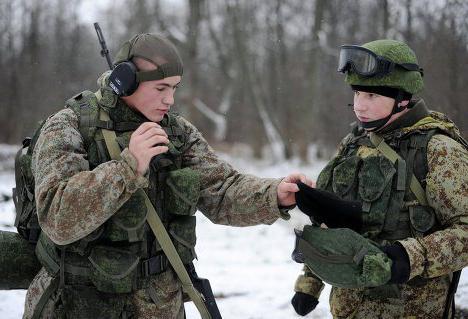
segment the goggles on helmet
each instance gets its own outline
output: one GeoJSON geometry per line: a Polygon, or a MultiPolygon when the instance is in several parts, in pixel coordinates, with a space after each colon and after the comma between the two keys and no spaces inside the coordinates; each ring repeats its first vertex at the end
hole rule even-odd
{"type": "Polygon", "coordinates": [[[386,75],[392,72],[396,66],[409,71],[417,71],[423,74],[423,70],[416,64],[412,63],[401,63],[403,64],[396,63],[376,54],[370,50],[356,45],[341,45],[338,66],[338,72],[344,73],[351,70],[357,74],[365,77],[382,76],[386,75]]]}

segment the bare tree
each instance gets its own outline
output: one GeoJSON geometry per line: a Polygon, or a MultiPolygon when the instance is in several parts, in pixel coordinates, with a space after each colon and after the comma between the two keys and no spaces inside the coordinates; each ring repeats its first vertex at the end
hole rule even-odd
{"type": "MultiPolygon", "coordinates": [[[[184,114],[199,127],[210,141],[226,143],[240,142],[249,144],[260,157],[265,144],[271,146],[277,159],[298,156],[306,161],[309,144],[314,143],[332,149],[347,130],[347,123],[352,121],[353,113],[344,106],[351,102],[351,91],[343,81],[343,75],[336,72],[337,55],[340,44],[358,44],[380,38],[404,39],[413,48],[425,70],[425,89],[422,95],[429,105],[444,112],[454,119],[464,132],[468,132],[468,122],[463,107],[468,95],[462,85],[468,81],[468,2],[460,0],[444,0],[437,2],[426,0],[372,1],[364,0],[342,1],[336,0],[290,1],[232,0],[191,0],[176,3],[165,0],[116,0],[102,14],[102,26],[113,54],[120,43],[138,32],[159,32],[175,43],[185,61],[185,77],[177,99],[176,110],[184,114]]],[[[81,1],[49,0],[0,1],[0,62],[4,81],[0,89],[0,129],[2,142],[19,142],[21,137],[31,133],[37,121],[60,109],[66,99],[84,89],[94,89],[97,76],[108,67],[98,54],[99,50],[92,25],[83,25],[79,14],[81,1]]]]}

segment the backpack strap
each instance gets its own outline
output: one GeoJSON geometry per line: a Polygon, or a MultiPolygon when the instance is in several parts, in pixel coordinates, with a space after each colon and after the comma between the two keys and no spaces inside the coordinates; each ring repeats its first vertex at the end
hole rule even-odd
{"type": "Polygon", "coordinates": [[[43,292],[34,310],[31,318],[34,319],[39,319],[45,306],[52,296],[57,290],[59,286],[59,278],[52,278],[52,279],[49,285],[43,292]]]}
{"type": "Polygon", "coordinates": [[[115,130],[114,122],[109,119],[107,120],[103,120],[99,118],[99,101],[101,98],[100,91],[95,92],[89,91],[83,91],[66,101],[66,107],[72,109],[79,118],[79,131],[83,138],[85,149],[89,150],[90,145],[94,142],[94,139],[97,129],[115,130]]]}

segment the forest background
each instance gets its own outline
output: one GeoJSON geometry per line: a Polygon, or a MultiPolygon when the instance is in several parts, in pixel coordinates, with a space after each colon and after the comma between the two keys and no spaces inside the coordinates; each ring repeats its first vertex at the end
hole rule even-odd
{"type": "Polygon", "coordinates": [[[33,132],[37,122],[62,108],[66,99],[85,89],[96,90],[96,78],[109,67],[99,53],[100,49],[92,22],[99,20],[111,52],[115,54],[120,43],[140,32],[157,32],[171,39],[181,52],[185,66],[182,87],[177,93],[175,111],[184,115],[200,129],[211,144],[220,151],[238,150],[256,157],[267,156],[275,161],[294,157],[306,162],[309,158],[329,157],[340,139],[346,134],[353,119],[352,109],[346,105],[352,102],[352,94],[342,75],[336,71],[339,46],[343,44],[359,44],[379,38],[390,38],[405,41],[414,49],[424,70],[425,90],[421,95],[432,109],[444,112],[454,119],[466,137],[468,130],[468,118],[463,110],[468,97],[464,83],[468,83],[468,1],[459,0],[347,0],[273,0],[269,1],[253,0],[118,0],[112,1],[66,0],[0,0],[0,143],[19,144],[23,138],[33,132]]]}

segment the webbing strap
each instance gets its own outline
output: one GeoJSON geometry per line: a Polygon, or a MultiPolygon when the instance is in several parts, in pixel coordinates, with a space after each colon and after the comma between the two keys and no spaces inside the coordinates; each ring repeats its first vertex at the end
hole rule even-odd
{"type": "Polygon", "coordinates": [[[45,265],[47,270],[47,268],[53,273],[53,277],[57,275],[60,269],[60,265],[51,257],[45,248],[41,239],[37,242],[36,251],[37,255],[41,256],[41,257],[46,265],[45,265]]]}
{"type": "Polygon", "coordinates": [[[187,271],[180,258],[169,235],[166,230],[154,207],[146,194],[143,190],[139,190],[145,195],[145,200],[148,210],[147,221],[161,246],[168,259],[178,276],[182,284],[183,289],[189,296],[194,303],[203,319],[212,319],[203,301],[203,296],[195,289],[187,271]]]}
{"type": "MultiPolygon", "coordinates": [[[[112,159],[117,160],[121,158],[120,155],[121,151],[119,146],[117,142],[116,141],[116,135],[114,131],[106,129],[101,129],[107,148],[108,151],[111,158],[112,159]]],[[[102,109],[100,109],[99,114],[100,120],[102,120],[106,121],[110,120],[109,115],[102,109]]]]}
{"type": "Polygon", "coordinates": [[[43,292],[39,300],[34,309],[31,319],[39,319],[42,313],[44,307],[54,292],[57,291],[59,284],[59,278],[53,278],[49,285],[43,292]]]}
{"type": "MultiPolygon", "coordinates": [[[[17,188],[13,188],[13,199],[16,210],[16,215],[14,225],[17,229],[18,228],[20,220],[21,214],[19,213],[23,211],[23,194],[21,188],[19,191],[17,188]]],[[[20,167],[19,169],[19,165],[15,165],[15,171],[16,185],[20,185],[19,181],[20,175],[22,179],[22,173],[20,167]]],[[[17,153],[15,157],[15,163],[19,163],[19,158],[23,155],[24,149],[25,148],[21,148],[17,153]]]]}
{"type": "MultiPolygon", "coordinates": [[[[375,133],[371,132],[370,135],[370,139],[373,144],[376,148],[380,152],[388,159],[394,164],[397,160],[403,160],[384,140],[383,138],[375,133]]],[[[428,206],[428,203],[426,197],[425,192],[423,188],[413,173],[410,182],[410,189],[416,197],[421,205],[428,206]]]]}
{"type": "MultiPolygon", "coordinates": [[[[183,263],[178,254],[174,245],[161,220],[149,198],[141,188],[139,191],[144,196],[147,209],[147,221],[155,236],[169,261],[180,280],[182,284],[183,289],[189,296],[194,303],[200,313],[202,319],[211,319],[211,316],[207,309],[202,296],[195,288],[183,263]]],[[[119,145],[116,141],[116,135],[114,131],[102,129],[104,139],[110,155],[112,159],[116,160],[121,158],[119,145]]],[[[104,110],[100,110],[100,120],[109,120],[109,115],[104,110]]]]}

